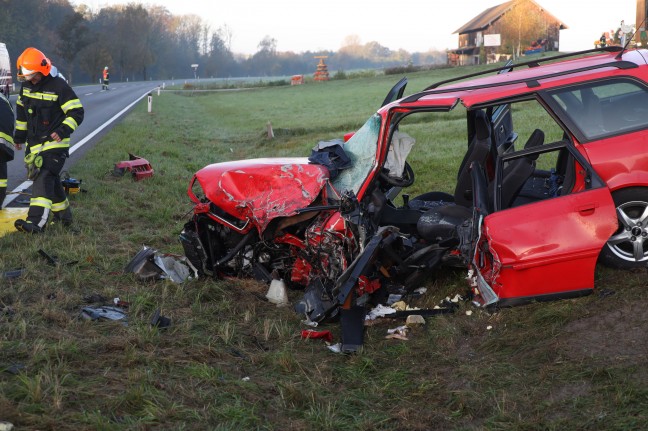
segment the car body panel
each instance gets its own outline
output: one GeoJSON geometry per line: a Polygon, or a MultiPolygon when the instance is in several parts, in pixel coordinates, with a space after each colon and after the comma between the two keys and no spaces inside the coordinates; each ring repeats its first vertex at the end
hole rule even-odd
{"type": "Polygon", "coordinates": [[[630,134],[611,137],[601,141],[591,142],[582,146],[586,153],[590,162],[598,174],[608,185],[612,191],[622,187],[635,186],[648,184],[648,134],[644,131],[639,131],[630,134]]]}
{"type": "Polygon", "coordinates": [[[263,231],[271,220],[277,217],[285,217],[297,214],[297,210],[313,203],[328,180],[328,170],[321,165],[309,164],[307,158],[262,158],[213,164],[198,171],[194,176],[202,187],[206,197],[215,205],[234,217],[252,220],[259,231],[263,231]]]}
{"type": "Polygon", "coordinates": [[[513,297],[528,297],[593,288],[594,269],[600,250],[617,228],[615,207],[608,189],[603,187],[509,209],[485,216],[483,227],[489,246],[489,251],[497,262],[499,272],[496,277],[488,276],[491,287],[501,300],[513,297]]]}

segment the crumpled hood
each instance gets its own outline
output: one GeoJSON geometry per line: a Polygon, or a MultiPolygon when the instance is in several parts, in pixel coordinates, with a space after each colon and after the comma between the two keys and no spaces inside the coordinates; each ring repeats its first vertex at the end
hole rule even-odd
{"type": "Polygon", "coordinates": [[[329,176],[328,170],[324,166],[308,163],[308,158],[265,158],[226,162],[208,165],[197,172],[194,176],[201,186],[206,197],[214,204],[232,216],[243,220],[250,219],[256,224],[258,230],[262,232],[271,220],[280,216],[290,216],[296,214],[296,210],[307,206],[315,200],[326,183],[329,176]]]}

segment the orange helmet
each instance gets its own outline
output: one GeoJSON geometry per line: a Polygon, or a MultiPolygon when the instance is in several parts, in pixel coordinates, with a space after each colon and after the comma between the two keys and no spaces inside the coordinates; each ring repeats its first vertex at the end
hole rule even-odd
{"type": "Polygon", "coordinates": [[[51,68],[51,61],[39,50],[30,46],[18,57],[16,65],[17,65],[17,77],[18,81],[23,82],[30,79],[35,73],[40,72],[45,76],[49,75],[51,68]]]}

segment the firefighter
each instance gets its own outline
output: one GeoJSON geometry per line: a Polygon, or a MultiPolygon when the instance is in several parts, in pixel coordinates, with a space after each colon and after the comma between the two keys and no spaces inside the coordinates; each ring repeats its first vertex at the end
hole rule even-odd
{"type": "Polygon", "coordinates": [[[18,81],[22,82],[16,105],[16,127],[14,138],[16,149],[21,149],[22,144],[26,143],[25,154],[25,162],[29,179],[33,180],[32,195],[26,220],[17,219],[14,226],[20,231],[28,233],[42,233],[46,227],[51,213],[53,214],[52,222],[68,227],[72,225],[72,213],[60,177],[66,158],[69,157],[70,136],[82,122],[84,117],[84,109],[73,89],[61,78],[50,74],[52,66],[50,60],[38,49],[29,46],[17,59],[17,73],[18,81]]]}
{"type": "Polygon", "coordinates": [[[108,67],[106,65],[103,71],[102,88],[102,89],[107,90],[109,90],[109,79],[110,77],[108,67]]]}
{"type": "Polygon", "coordinates": [[[7,162],[14,159],[13,139],[15,118],[13,109],[9,101],[1,91],[0,94],[0,211],[2,208],[3,202],[6,196],[6,191],[8,183],[8,173],[7,162]]]}

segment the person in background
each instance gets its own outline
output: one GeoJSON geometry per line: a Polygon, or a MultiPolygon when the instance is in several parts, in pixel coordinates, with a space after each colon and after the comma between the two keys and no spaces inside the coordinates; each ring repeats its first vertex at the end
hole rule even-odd
{"type": "Polygon", "coordinates": [[[104,70],[103,70],[102,89],[105,90],[109,90],[109,76],[110,78],[108,66],[105,66],[104,70]]]}
{"type": "Polygon", "coordinates": [[[22,145],[26,143],[25,160],[29,179],[33,181],[32,195],[26,220],[17,219],[14,226],[20,231],[34,234],[44,232],[51,214],[53,214],[53,223],[59,223],[66,227],[72,225],[72,214],[66,194],[60,179],[60,175],[67,157],[69,158],[70,136],[82,122],[84,117],[84,109],[79,99],[71,87],[60,77],[50,74],[52,67],[51,61],[38,49],[29,46],[17,59],[17,79],[22,82],[16,105],[16,125],[14,139],[16,149],[20,150],[22,145]]]}
{"type": "Polygon", "coordinates": [[[6,192],[8,184],[8,170],[7,163],[14,159],[14,141],[13,139],[15,118],[13,109],[9,101],[1,91],[0,93],[0,210],[2,210],[3,202],[6,196],[6,192]]]}

